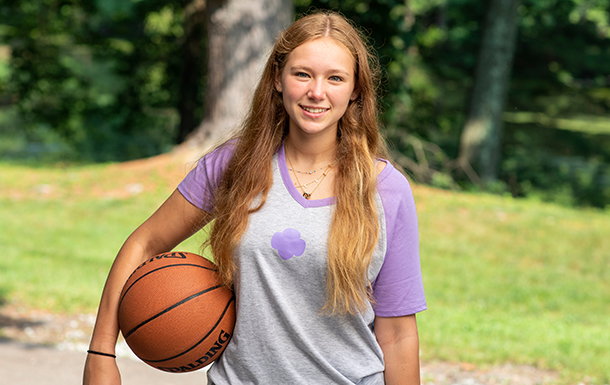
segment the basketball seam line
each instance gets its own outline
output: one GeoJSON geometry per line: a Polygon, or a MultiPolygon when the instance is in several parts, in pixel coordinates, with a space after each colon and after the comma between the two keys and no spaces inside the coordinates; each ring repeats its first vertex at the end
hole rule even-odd
{"type": "Polygon", "coordinates": [[[215,324],[205,336],[196,343],[190,348],[172,357],[167,358],[159,360],[153,360],[141,359],[144,361],[151,363],[157,363],[171,360],[181,356],[189,352],[194,349],[198,346],[214,332],[220,323],[223,319],[231,304],[235,299],[234,295],[228,302],[225,308],[215,324]]]}
{"type": "Polygon", "coordinates": [[[172,267],[187,266],[191,266],[201,268],[212,271],[218,271],[207,267],[195,264],[189,264],[185,263],[183,264],[175,264],[162,266],[148,272],[137,279],[129,286],[121,298],[119,304],[119,308],[122,303],[128,292],[136,283],[148,275],[153,273],[159,270],[172,267]]]}
{"type": "Polygon", "coordinates": [[[158,313],[152,317],[144,321],[130,330],[124,337],[126,339],[141,327],[164,314],[185,303],[195,298],[213,290],[217,289],[222,287],[222,285],[216,285],[218,286],[211,287],[207,289],[189,296],[158,313]]]}

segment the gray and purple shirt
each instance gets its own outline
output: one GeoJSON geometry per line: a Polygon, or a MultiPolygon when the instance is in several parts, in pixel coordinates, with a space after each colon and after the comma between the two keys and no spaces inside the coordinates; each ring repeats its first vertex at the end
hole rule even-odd
{"type": "MultiPolygon", "coordinates": [[[[388,317],[410,315],[426,309],[420,265],[417,219],[413,196],[407,179],[388,162],[385,168],[378,176],[377,201],[380,224],[379,238],[369,269],[369,275],[375,300],[363,314],[332,316],[319,313],[326,301],[327,238],[334,208],[334,198],[306,201],[290,180],[283,145],[273,159],[273,183],[266,202],[262,209],[250,215],[248,227],[234,255],[236,265],[235,286],[237,318],[233,336],[222,356],[212,366],[208,373],[208,380],[215,385],[240,384],[383,384],[383,354],[374,335],[373,322],[375,316],[388,317]]],[[[232,145],[225,145],[204,157],[178,187],[182,195],[197,207],[212,212],[213,203],[207,194],[218,186],[224,169],[232,154],[232,145]]]]}

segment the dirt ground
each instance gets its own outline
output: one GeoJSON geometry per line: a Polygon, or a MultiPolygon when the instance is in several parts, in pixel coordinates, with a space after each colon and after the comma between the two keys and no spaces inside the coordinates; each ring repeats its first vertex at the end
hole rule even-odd
{"type": "MultiPolygon", "coordinates": [[[[82,370],[89,340],[95,319],[95,314],[64,315],[24,308],[11,304],[0,307],[0,378],[3,385],[31,385],[44,383],[48,385],[81,383],[82,370]]],[[[423,362],[421,369],[422,385],[540,385],[553,384],[559,374],[527,366],[506,365],[482,368],[466,363],[434,362],[423,362]]],[[[123,384],[176,385],[206,384],[205,372],[201,371],[180,375],[165,373],[149,367],[137,359],[124,342],[119,342],[117,349],[117,361],[123,377],[123,384]]]]}

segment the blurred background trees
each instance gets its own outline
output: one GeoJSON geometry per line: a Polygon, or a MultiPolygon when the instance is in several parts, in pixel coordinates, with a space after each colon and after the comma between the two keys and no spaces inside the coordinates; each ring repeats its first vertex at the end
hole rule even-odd
{"type": "MultiPolygon", "coordinates": [[[[53,154],[57,159],[66,158],[98,161],[109,160],[122,160],[151,155],[168,150],[179,137],[180,113],[193,115],[192,120],[199,120],[202,114],[203,61],[200,54],[187,59],[184,52],[189,40],[184,29],[184,8],[181,1],[135,1],[102,0],[94,1],[28,0],[6,0],[0,6],[3,39],[10,53],[8,73],[3,89],[18,111],[19,120],[10,128],[25,145],[24,151],[29,154],[53,154]],[[191,79],[197,86],[196,90],[181,90],[181,75],[187,65],[192,70],[191,79]],[[180,108],[180,92],[188,93],[195,107],[191,109],[180,108]]],[[[19,146],[7,150],[20,151],[19,146]]]]}
{"type": "MultiPolygon", "coordinates": [[[[294,9],[298,14],[314,8],[339,10],[367,32],[386,71],[382,89],[383,122],[397,160],[417,181],[444,188],[484,189],[516,196],[531,196],[572,205],[604,207],[610,203],[610,43],[609,0],[424,0],[293,0],[294,9]],[[494,33],[484,22],[496,4],[507,2],[516,6],[513,55],[500,60],[508,74],[495,117],[498,128],[496,149],[485,145],[497,159],[497,166],[485,174],[480,163],[459,153],[476,105],[490,101],[490,96],[477,96],[477,84],[483,92],[502,84],[496,79],[486,85],[482,79],[494,69],[483,61],[486,42],[494,33]]],[[[119,161],[155,155],[169,150],[202,124],[205,114],[206,85],[214,79],[206,63],[207,43],[213,41],[206,33],[206,1],[201,0],[93,0],[4,0],[0,6],[0,156],[4,159],[34,159],[40,161],[119,161]]],[[[274,8],[263,0],[248,2],[268,10],[274,8]]],[[[287,15],[291,12],[289,0],[278,7],[287,15]]],[[[254,19],[242,15],[242,25],[254,19]]]]}

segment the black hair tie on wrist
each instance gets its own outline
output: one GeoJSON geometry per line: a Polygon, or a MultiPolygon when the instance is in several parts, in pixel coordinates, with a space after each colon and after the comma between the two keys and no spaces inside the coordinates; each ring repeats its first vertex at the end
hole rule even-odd
{"type": "Polygon", "coordinates": [[[92,350],[87,350],[87,353],[92,354],[103,356],[112,357],[112,358],[116,358],[116,355],[107,353],[100,352],[92,350]]]}

